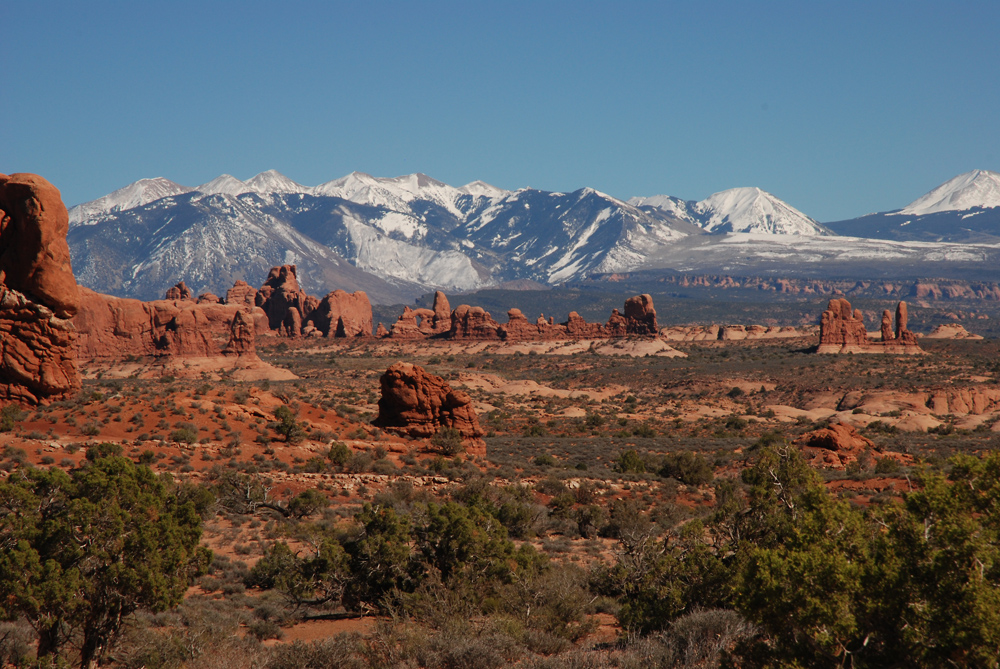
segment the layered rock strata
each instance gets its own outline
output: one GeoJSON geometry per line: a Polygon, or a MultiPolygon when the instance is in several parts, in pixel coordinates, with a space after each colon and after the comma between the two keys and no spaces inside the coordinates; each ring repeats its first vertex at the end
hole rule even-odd
{"type": "Polygon", "coordinates": [[[76,335],[71,319],[78,309],[79,295],[72,269],[66,237],[68,230],[68,214],[57,189],[41,176],[21,173],[8,176],[0,174],[0,399],[36,404],[65,396],[82,387],[76,363],[75,346],[76,335]]]}

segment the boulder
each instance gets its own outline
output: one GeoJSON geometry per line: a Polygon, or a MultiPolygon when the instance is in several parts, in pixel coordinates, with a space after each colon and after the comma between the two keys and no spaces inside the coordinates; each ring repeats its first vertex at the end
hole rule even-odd
{"type": "Polygon", "coordinates": [[[409,363],[398,362],[387,369],[380,379],[381,397],[378,403],[380,413],[373,424],[388,431],[413,437],[424,438],[433,436],[443,427],[456,429],[466,440],[479,440],[485,433],[481,428],[470,397],[466,393],[452,389],[446,381],[440,377],[430,374],[420,367],[409,363]]]}
{"type": "Polygon", "coordinates": [[[856,461],[864,452],[873,448],[873,442],[857,433],[854,427],[844,424],[833,424],[828,427],[819,429],[805,434],[798,438],[795,443],[802,451],[807,460],[814,466],[828,468],[844,469],[850,463],[856,461]]]}
{"type": "Polygon", "coordinates": [[[375,336],[379,338],[383,338],[389,336],[389,332],[381,322],[379,322],[376,331],[375,336]]]}
{"type": "Polygon", "coordinates": [[[58,190],[42,177],[30,174],[0,175],[0,399],[36,404],[66,396],[82,387],[75,352],[76,334],[71,319],[79,307],[79,292],[72,270],[66,237],[68,230],[68,214],[58,190]]]}

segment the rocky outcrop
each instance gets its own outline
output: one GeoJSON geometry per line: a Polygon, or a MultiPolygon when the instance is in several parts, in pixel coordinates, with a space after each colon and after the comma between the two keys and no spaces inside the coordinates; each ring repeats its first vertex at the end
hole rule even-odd
{"type": "Polygon", "coordinates": [[[814,336],[818,329],[814,326],[799,328],[791,326],[734,325],[711,325],[707,326],[673,326],[660,329],[660,338],[670,341],[722,341],[745,340],[781,339],[814,336]]]}
{"type": "Polygon", "coordinates": [[[624,316],[626,320],[626,331],[627,335],[646,336],[655,336],[658,332],[657,320],[652,298],[648,293],[628,298],[624,306],[624,316]]]}
{"type": "Polygon", "coordinates": [[[931,332],[924,337],[928,339],[973,339],[978,340],[984,337],[970,333],[961,324],[942,324],[935,327],[931,332]]]}
{"type": "Polygon", "coordinates": [[[82,387],[75,356],[75,332],[71,319],[78,309],[79,293],[72,271],[66,237],[68,230],[68,214],[58,190],[42,177],[30,174],[0,175],[0,399],[34,404],[65,396],[82,387]]]}
{"type": "Polygon", "coordinates": [[[407,306],[392,327],[391,336],[398,339],[418,339],[432,337],[444,336],[450,333],[452,325],[452,314],[448,299],[442,291],[436,291],[432,309],[421,308],[413,309],[407,306]]]}
{"type": "Polygon", "coordinates": [[[225,299],[225,304],[238,304],[247,306],[251,308],[255,306],[255,299],[258,291],[242,280],[237,280],[232,288],[228,290],[225,299]]]}
{"type": "Polygon", "coordinates": [[[255,339],[255,327],[251,316],[245,311],[241,309],[235,312],[230,327],[230,336],[229,341],[224,351],[225,355],[248,356],[256,356],[255,339]]]}
{"type": "Polygon", "coordinates": [[[200,304],[217,304],[224,303],[224,301],[216,295],[210,292],[206,292],[199,295],[196,301],[200,304]]]}
{"type": "Polygon", "coordinates": [[[299,336],[302,324],[308,321],[313,310],[319,305],[318,298],[308,296],[300,287],[297,278],[297,269],[295,265],[283,265],[271,269],[267,279],[255,296],[255,305],[261,308],[267,316],[270,329],[280,331],[289,336],[299,336]]]}
{"type": "Polygon", "coordinates": [[[167,290],[164,299],[169,300],[189,300],[193,299],[192,291],[186,286],[183,280],[167,290]]]}
{"type": "Polygon", "coordinates": [[[811,465],[818,468],[843,469],[866,456],[870,459],[878,457],[891,457],[904,464],[912,463],[912,457],[895,452],[884,451],[867,438],[859,434],[853,426],[841,423],[837,423],[802,435],[795,442],[811,465]]]}
{"type": "Polygon", "coordinates": [[[381,397],[378,403],[380,413],[373,424],[391,432],[421,438],[432,437],[443,428],[457,429],[464,439],[476,442],[473,448],[485,454],[485,445],[478,441],[485,433],[481,428],[470,398],[466,393],[452,389],[444,379],[428,373],[422,367],[399,361],[387,369],[380,379],[381,397]]]}
{"type": "Polygon", "coordinates": [[[303,334],[310,334],[309,327],[314,328],[316,332],[325,337],[348,337],[371,336],[373,324],[372,308],[366,293],[362,291],[351,293],[338,289],[326,295],[312,311],[308,321],[303,329],[303,334]]]}
{"type": "Polygon", "coordinates": [[[375,336],[379,338],[383,338],[390,335],[390,331],[386,329],[383,323],[379,322],[375,332],[375,336]]]}
{"type": "Polygon", "coordinates": [[[451,324],[449,335],[450,339],[475,340],[496,340],[500,338],[499,332],[500,324],[496,322],[488,312],[478,306],[460,305],[451,313],[451,324]]]}
{"type": "MultiPolygon", "coordinates": [[[[77,350],[80,358],[90,360],[121,360],[131,357],[154,356],[211,357],[227,354],[246,355],[254,352],[255,314],[243,305],[225,305],[217,303],[198,303],[186,300],[160,300],[149,302],[103,295],[81,287],[81,304],[73,322],[79,334],[77,350]]],[[[263,313],[255,309],[257,322],[267,323],[263,313]]]]}
{"type": "Polygon", "coordinates": [[[0,284],[20,293],[32,302],[43,305],[60,318],[72,317],[78,302],[77,284],[72,271],[66,236],[68,231],[68,215],[58,190],[43,178],[37,175],[20,173],[9,176],[0,174],[0,273],[0,284]]]}
{"type": "Polygon", "coordinates": [[[527,318],[520,309],[514,308],[507,311],[508,322],[502,325],[496,322],[489,313],[480,307],[460,305],[444,320],[449,306],[446,296],[439,291],[435,294],[434,309],[412,309],[407,306],[392,327],[391,337],[401,339],[418,339],[430,337],[440,337],[458,340],[474,340],[483,341],[502,340],[506,342],[620,338],[630,336],[657,336],[656,316],[651,297],[647,295],[635,296],[626,301],[626,314],[614,309],[606,325],[589,323],[576,312],[570,312],[565,323],[555,323],[553,318],[546,319],[542,314],[534,322],[527,318]]]}
{"type": "Polygon", "coordinates": [[[916,335],[907,329],[907,308],[905,302],[897,304],[895,328],[891,328],[890,311],[883,312],[881,327],[881,340],[872,340],[868,335],[861,310],[853,310],[849,301],[844,298],[834,298],[829,301],[827,309],[822,314],[820,328],[820,341],[817,352],[825,354],[832,353],[874,353],[917,354],[924,353],[917,344],[916,335]]]}

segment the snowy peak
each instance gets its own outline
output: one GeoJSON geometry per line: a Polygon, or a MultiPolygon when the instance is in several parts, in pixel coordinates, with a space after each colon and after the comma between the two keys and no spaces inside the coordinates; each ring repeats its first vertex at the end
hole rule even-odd
{"type": "Polygon", "coordinates": [[[813,219],[771,194],[757,187],[741,187],[718,192],[699,202],[688,202],[675,197],[664,195],[631,198],[628,203],[640,207],[655,207],[676,218],[694,223],[708,232],[719,233],[732,232],[783,235],[829,235],[829,231],[813,219]]]}
{"type": "Polygon", "coordinates": [[[830,234],[814,220],[771,194],[754,187],[731,189],[714,194],[696,204],[694,209],[705,218],[702,228],[710,232],[732,232],[795,235],[819,235],[830,234]]]}
{"type": "Polygon", "coordinates": [[[197,187],[195,190],[208,195],[217,194],[222,194],[235,196],[247,191],[248,187],[246,183],[228,174],[224,174],[208,182],[197,187]]]}
{"type": "Polygon", "coordinates": [[[484,182],[479,179],[456,189],[462,193],[476,197],[486,197],[492,199],[498,199],[508,194],[508,192],[484,182]]]}
{"type": "Polygon", "coordinates": [[[1000,206],[1000,173],[984,170],[975,170],[957,176],[931,191],[896,213],[901,215],[916,216],[948,211],[960,211],[980,207],[986,209],[1000,206]]]}
{"type": "Polygon", "coordinates": [[[666,195],[657,195],[648,197],[634,197],[627,200],[628,204],[638,207],[653,207],[679,219],[694,222],[689,209],[689,203],[679,198],[666,195]]]}
{"type": "Polygon", "coordinates": [[[312,190],[295,182],[276,171],[272,169],[261,173],[248,180],[245,184],[248,190],[264,195],[279,193],[306,193],[312,190]]]}
{"type": "Polygon", "coordinates": [[[102,216],[113,212],[122,211],[147,204],[168,196],[181,194],[193,190],[162,177],[139,180],[98,199],[69,208],[69,226],[93,224],[102,216]]]}

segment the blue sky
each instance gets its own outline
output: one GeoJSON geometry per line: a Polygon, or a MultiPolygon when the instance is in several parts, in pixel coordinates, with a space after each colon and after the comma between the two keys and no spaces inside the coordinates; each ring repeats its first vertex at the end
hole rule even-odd
{"type": "Polygon", "coordinates": [[[61,189],[68,205],[89,200],[143,177],[162,176],[192,187],[227,172],[243,180],[271,167],[308,186],[358,170],[385,177],[421,171],[456,186],[479,178],[509,190],[524,186],[563,191],[589,186],[617,196],[668,194],[694,200],[736,186],[759,186],[823,222],[901,207],[951,177],[974,168],[1000,170],[1000,2],[544,2],[50,2],[0,3],[5,59],[0,74],[0,172],[40,172],[61,189]]]}

